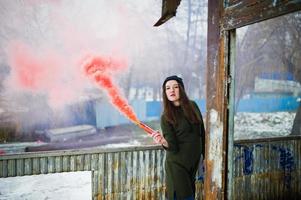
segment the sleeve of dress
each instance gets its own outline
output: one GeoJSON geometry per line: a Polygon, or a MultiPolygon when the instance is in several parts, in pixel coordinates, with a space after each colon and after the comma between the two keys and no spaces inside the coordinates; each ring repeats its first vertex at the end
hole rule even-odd
{"type": "Polygon", "coordinates": [[[195,104],[197,103],[193,101],[194,106],[196,109],[199,115],[201,120],[200,127],[202,146],[202,153],[204,160],[205,158],[205,131],[203,119],[201,112],[197,104],[195,104]]]}
{"type": "Polygon", "coordinates": [[[178,152],[178,145],[174,129],[172,125],[165,120],[163,116],[161,118],[161,126],[162,132],[164,137],[168,143],[168,148],[164,147],[163,148],[168,151],[175,152],[175,153],[178,152]]]}

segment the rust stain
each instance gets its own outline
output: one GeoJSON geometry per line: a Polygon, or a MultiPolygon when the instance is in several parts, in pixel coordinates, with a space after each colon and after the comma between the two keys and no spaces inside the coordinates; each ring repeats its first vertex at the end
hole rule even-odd
{"type": "Polygon", "coordinates": [[[119,167],[119,161],[118,160],[114,160],[112,164],[112,170],[117,170],[119,167]]]}
{"type": "MultiPolygon", "coordinates": [[[[255,177],[255,180],[258,181],[260,179],[269,179],[273,182],[278,182],[279,180],[283,180],[284,174],[283,172],[268,172],[266,173],[261,173],[255,174],[255,173],[249,176],[250,177],[255,177]]],[[[239,182],[244,181],[247,176],[244,175],[244,176],[235,177],[235,182],[239,182]]]]}
{"type": "Polygon", "coordinates": [[[157,188],[152,188],[152,190],[147,190],[143,189],[141,190],[137,190],[121,192],[112,193],[102,194],[98,194],[97,196],[97,200],[105,200],[122,199],[127,199],[124,197],[129,197],[132,195],[137,198],[135,199],[144,200],[155,200],[162,199],[159,197],[162,197],[166,190],[165,187],[155,187],[157,188]]]}
{"type": "Polygon", "coordinates": [[[100,194],[97,195],[97,200],[102,200],[102,195],[100,194]]]}
{"type": "Polygon", "coordinates": [[[206,176],[207,174],[204,186],[205,190],[205,199],[208,200],[216,200],[217,198],[217,191],[218,191],[216,186],[215,184],[211,182],[210,177],[207,175],[212,174],[213,170],[212,171],[213,166],[213,162],[209,160],[207,160],[206,163],[206,176]]]}

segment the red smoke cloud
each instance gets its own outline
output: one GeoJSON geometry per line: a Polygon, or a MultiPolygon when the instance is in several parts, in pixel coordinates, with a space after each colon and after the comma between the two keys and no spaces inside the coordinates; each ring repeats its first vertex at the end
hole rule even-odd
{"type": "Polygon", "coordinates": [[[36,93],[40,93],[48,95],[51,106],[62,105],[69,101],[77,95],[79,95],[76,89],[78,84],[84,85],[85,80],[80,78],[74,71],[78,70],[78,74],[80,74],[82,69],[84,69],[86,75],[92,78],[100,88],[106,91],[112,104],[122,113],[132,121],[138,123],[139,121],[135,113],[122,94],[119,88],[113,81],[112,75],[118,71],[124,70],[127,66],[125,61],[102,56],[86,56],[81,63],[81,66],[71,70],[67,67],[71,62],[67,63],[66,60],[54,53],[44,53],[43,56],[34,51],[28,46],[20,42],[14,42],[11,46],[10,51],[11,79],[11,83],[15,88],[36,93]]]}
{"type": "Polygon", "coordinates": [[[29,47],[24,44],[20,42],[13,42],[10,47],[10,56],[9,61],[12,71],[12,78],[15,84],[15,86],[21,89],[25,89],[38,92],[39,91],[49,88],[50,80],[53,80],[52,77],[57,75],[54,72],[58,70],[57,68],[59,64],[58,59],[50,56],[46,57],[39,57],[38,55],[34,55],[34,53],[29,47]]]}
{"type": "Polygon", "coordinates": [[[132,121],[138,123],[139,121],[135,113],[128,103],[126,99],[122,96],[119,88],[113,81],[111,77],[113,72],[120,70],[126,67],[126,63],[124,62],[99,56],[90,56],[84,60],[83,67],[85,74],[93,79],[101,88],[105,90],[110,98],[111,103],[122,113],[132,121]]]}
{"type": "Polygon", "coordinates": [[[68,101],[70,97],[74,98],[78,93],[75,86],[78,84],[83,85],[86,81],[85,79],[81,79],[80,76],[76,75],[81,73],[83,68],[85,75],[91,78],[102,89],[106,91],[112,104],[129,119],[143,129],[152,136],[157,143],[160,143],[162,136],[156,131],[139,121],[134,111],[122,94],[118,86],[114,82],[112,76],[116,71],[124,70],[127,66],[125,61],[115,59],[102,56],[86,56],[80,64],[80,67],[74,67],[79,71],[76,73],[68,68],[68,63],[55,54],[44,54],[44,56],[35,55],[31,49],[22,43],[15,43],[12,47],[10,53],[10,63],[12,71],[11,82],[19,89],[26,90],[38,93],[45,93],[49,96],[51,105],[64,105],[68,101]]]}
{"type": "Polygon", "coordinates": [[[79,67],[75,65],[74,58],[70,57],[66,58],[53,51],[36,49],[35,51],[29,46],[21,42],[14,41],[8,47],[9,63],[11,70],[10,77],[8,80],[8,85],[12,90],[23,91],[28,91],[33,93],[46,95],[49,103],[52,107],[57,107],[71,103],[76,101],[81,94],[81,92],[84,88],[83,83],[84,78],[79,67]]]}

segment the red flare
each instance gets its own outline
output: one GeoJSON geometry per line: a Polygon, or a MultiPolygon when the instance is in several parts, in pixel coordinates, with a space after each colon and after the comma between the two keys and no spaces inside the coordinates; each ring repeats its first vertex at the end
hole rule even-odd
{"type": "Polygon", "coordinates": [[[122,96],[120,91],[117,85],[115,85],[111,77],[109,72],[110,72],[112,67],[115,69],[113,65],[111,64],[115,62],[106,62],[104,58],[98,57],[92,57],[87,61],[85,62],[83,67],[84,67],[85,72],[89,77],[93,78],[96,83],[102,88],[105,89],[105,90],[110,98],[112,104],[122,113],[128,118],[132,121],[136,123],[139,122],[139,121],[136,115],[133,110],[129,105],[126,99],[122,96]]]}
{"type": "Polygon", "coordinates": [[[153,138],[156,143],[160,143],[162,139],[161,134],[157,131],[154,130],[145,124],[139,121],[134,111],[130,106],[125,98],[121,94],[119,89],[117,85],[116,86],[110,76],[110,72],[117,68],[111,69],[113,67],[112,62],[106,62],[106,59],[99,57],[90,57],[83,65],[84,70],[87,76],[93,79],[101,88],[105,90],[110,98],[111,102],[117,109],[138,126],[147,132],[153,138]]]}
{"type": "Polygon", "coordinates": [[[138,122],[137,125],[141,128],[145,130],[148,134],[152,135],[158,131],[156,131],[154,130],[145,124],[141,122],[138,122]]]}

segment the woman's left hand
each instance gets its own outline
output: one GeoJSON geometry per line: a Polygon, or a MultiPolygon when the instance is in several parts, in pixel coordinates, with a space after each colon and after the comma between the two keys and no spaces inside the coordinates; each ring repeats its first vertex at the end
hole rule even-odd
{"type": "Polygon", "coordinates": [[[168,147],[168,144],[164,137],[163,137],[159,131],[157,131],[153,133],[152,136],[154,140],[157,144],[160,144],[164,146],[164,147],[168,147]]]}

